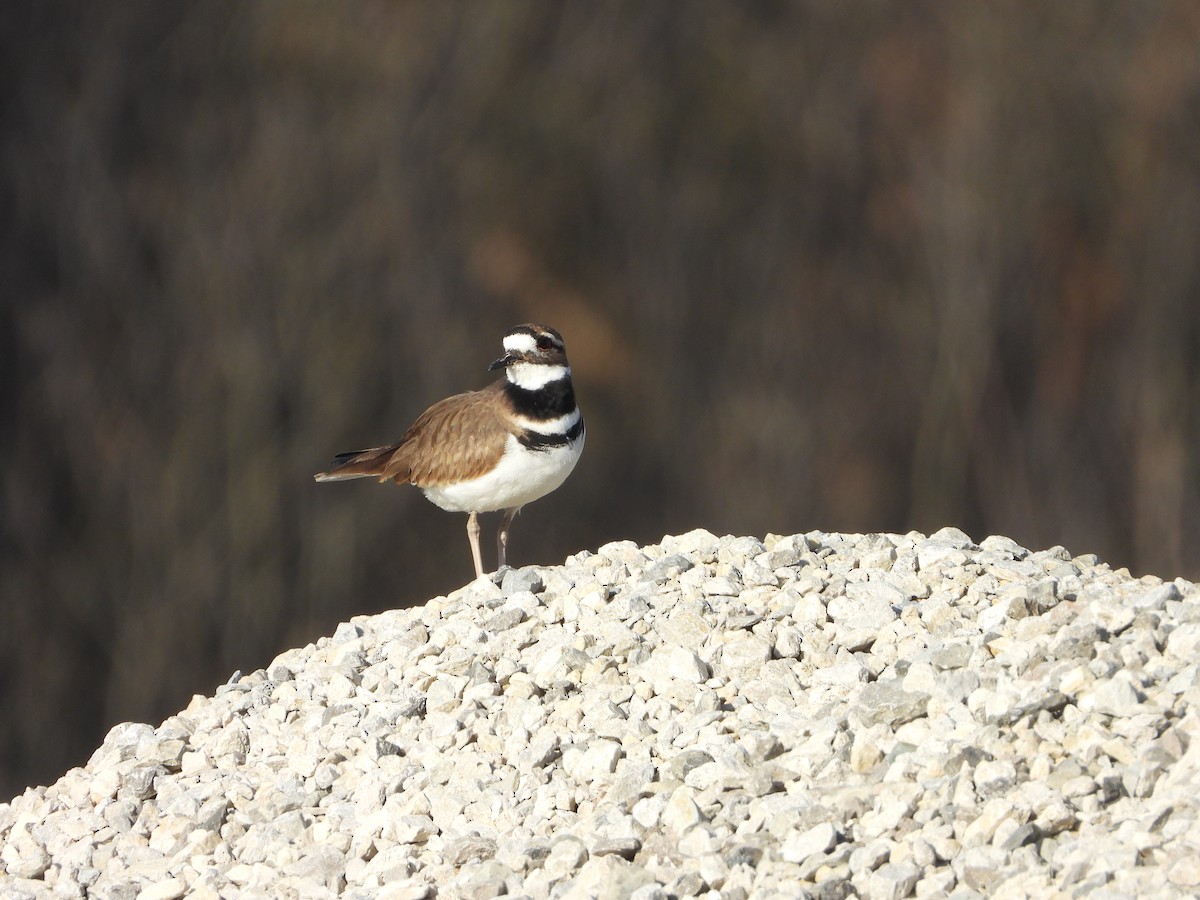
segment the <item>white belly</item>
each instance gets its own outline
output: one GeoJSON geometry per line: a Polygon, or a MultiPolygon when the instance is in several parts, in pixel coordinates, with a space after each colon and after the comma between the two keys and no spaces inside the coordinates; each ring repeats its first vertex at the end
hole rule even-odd
{"type": "Polygon", "coordinates": [[[544,496],[559,487],[572,471],[582,451],[585,442],[582,434],[574,444],[533,451],[523,446],[516,437],[509,435],[501,461],[494,470],[478,478],[457,484],[423,488],[426,497],[442,509],[459,512],[487,512],[520,507],[544,496]]]}

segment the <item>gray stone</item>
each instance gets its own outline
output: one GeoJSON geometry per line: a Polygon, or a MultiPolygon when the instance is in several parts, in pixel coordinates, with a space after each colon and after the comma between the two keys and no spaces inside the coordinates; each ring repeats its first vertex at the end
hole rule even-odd
{"type": "Polygon", "coordinates": [[[693,568],[694,564],[688,557],[680,554],[671,554],[655,561],[646,571],[645,576],[650,580],[661,583],[677,579],[679,575],[693,568]]]}
{"type": "Polygon", "coordinates": [[[1139,596],[1133,597],[1131,601],[1134,608],[1139,610],[1148,609],[1160,611],[1166,609],[1168,603],[1179,601],[1183,598],[1178,587],[1174,582],[1168,582],[1154,588],[1139,596]]]}
{"type": "Polygon", "coordinates": [[[961,668],[969,664],[972,653],[971,647],[964,643],[945,643],[932,647],[922,653],[919,658],[930,663],[937,669],[944,670],[961,668]]]}
{"type": "Polygon", "coordinates": [[[1026,823],[1018,826],[1001,842],[1000,849],[1011,852],[1019,847],[1034,843],[1040,839],[1042,833],[1035,823],[1026,823]]]}
{"type": "Polygon", "coordinates": [[[501,590],[506,596],[527,591],[534,594],[541,593],[544,589],[545,583],[540,571],[532,567],[527,567],[519,569],[508,569],[503,576],[501,584],[501,590]]]}
{"type": "Polygon", "coordinates": [[[872,900],[899,900],[910,895],[921,875],[921,870],[914,865],[907,863],[896,864],[888,863],[875,870],[867,880],[867,896],[872,900]]]}
{"type": "Polygon", "coordinates": [[[515,607],[505,607],[490,617],[484,625],[483,630],[490,634],[498,634],[515,627],[526,619],[525,610],[515,607]]]}
{"type": "Polygon", "coordinates": [[[864,685],[850,714],[865,726],[882,723],[893,727],[924,716],[929,702],[929,695],[906,691],[902,688],[891,683],[875,682],[864,685]]]}
{"type": "Polygon", "coordinates": [[[629,860],[633,859],[642,845],[641,841],[635,837],[612,837],[598,839],[590,846],[590,854],[594,857],[609,855],[616,855],[629,860]]]}
{"type": "Polygon", "coordinates": [[[460,867],[467,863],[488,860],[495,856],[497,849],[497,843],[495,839],[477,834],[469,834],[447,844],[445,852],[446,858],[452,865],[460,867]]]}

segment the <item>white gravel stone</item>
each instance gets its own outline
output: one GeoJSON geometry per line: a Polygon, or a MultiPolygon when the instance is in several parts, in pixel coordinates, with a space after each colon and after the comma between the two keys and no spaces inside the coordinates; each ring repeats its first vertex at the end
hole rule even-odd
{"type": "Polygon", "coordinates": [[[1200,657],[1200,622],[1187,622],[1172,631],[1167,639],[1165,649],[1167,653],[1179,660],[1185,661],[1193,661],[1200,657]]]}
{"type": "Polygon", "coordinates": [[[137,892],[137,900],[175,900],[184,896],[187,891],[187,884],[180,878],[169,878],[158,883],[144,887],[137,892]]]}
{"type": "Polygon", "coordinates": [[[662,813],[662,822],[669,829],[677,834],[682,834],[695,825],[700,823],[704,817],[694,799],[693,791],[689,787],[681,786],[672,793],[662,813]]]}
{"type": "Polygon", "coordinates": [[[882,866],[871,874],[867,880],[866,896],[872,900],[901,900],[912,893],[921,875],[921,869],[911,863],[889,864],[882,866]]]}
{"type": "Polygon", "coordinates": [[[826,822],[812,827],[803,832],[792,834],[785,839],[780,849],[780,856],[785,862],[800,863],[817,854],[823,854],[832,849],[838,840],[837,830],[832,823],[826,822]]]}
{"type": "Polygon", "coordinates": [[[1143,706],[1129,674],[1123,671],[1114,673],[1111,678],[1097,683],[1080,698],[1079,705],[1080,709],[1092,711],[1111,716],[1129,717],[1148,712],[1143,706]]]}
{"type": "Polygon", "coordinates": [[[735,677],[756,674],[771,657],[772,647],[766,640],[751,633],[740,632],[731,636],[722,646],[722,666],[725,671],[735,677]]]}
{"type": "Polygon", "coordinates": [[[951,527],[932,534],[718,537],[700,529],[644,548],[625,540],[575,555],[562,567],[506,570],[499,583],[476,582],[418,608],[355,618],[324,639],[282,654],[262,671],[239,675],[160,725],[118,724],[84,767],[0,805],[0,896],[245,897],[585,896],[876,897],[1005,896],[1195,896],[1200,877],[1200,621],[1193,584],[1132,575],[1059,548],[1032,552],[999,535],[979,542],[951,527]]]}

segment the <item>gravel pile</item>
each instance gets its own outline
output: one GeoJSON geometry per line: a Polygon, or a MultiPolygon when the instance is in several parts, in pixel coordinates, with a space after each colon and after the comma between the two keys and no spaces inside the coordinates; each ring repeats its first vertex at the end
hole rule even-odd
{"type": "Polygon", "coordinates": [[[1190,896],[1200,890],[1200,610],[1192,583],[1141,578],[1058,547],[1034,553],[1001,536],[974,543],[959,530],[933,534],[724,537],[698,530],[645,548],[624,541],[571,557],[563,567],[506,570],[499,584],[477,583],[418,608],[360,618],[193,703],[161,725],[117,725],[85,766],[0,806],[0,896],[17,897],[206,898],[636,897],[842,897],[1098,895],[1190,896]]]}

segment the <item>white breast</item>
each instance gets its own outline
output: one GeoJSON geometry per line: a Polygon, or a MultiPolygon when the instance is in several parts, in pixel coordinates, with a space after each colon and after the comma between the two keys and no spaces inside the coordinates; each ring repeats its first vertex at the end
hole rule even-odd
{"type": "Polygon", "coordinates": [[[423,488],[426,498],[443,509],[460,512],[487,512],[520,507],[542,497],[561,486],[573,469],[583,449],[584,439],[583,434],[572,444],[537,450],[527,448],[513,435],[508,436],[504,453],[495,469],[478,478],[456,484],[423,488]]]}

